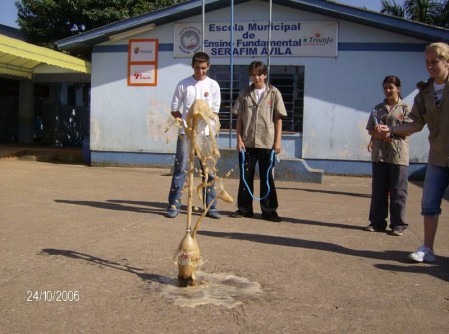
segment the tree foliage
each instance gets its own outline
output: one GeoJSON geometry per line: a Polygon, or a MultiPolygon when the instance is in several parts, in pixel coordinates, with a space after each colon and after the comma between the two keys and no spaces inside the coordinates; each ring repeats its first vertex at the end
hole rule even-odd
{"type": "Polygon", "coordinates": [[[382,0],[382,8],[381,13],[401,17],[410,20],[444,28],[449,28],[449,0],[405,0],[402,6],[397,3],[396,0],[382,0]]]}
{"type": "Polygon", "coordinates": [[[55,41],[106,25],[110,23],[136,16],[179,3],[184,2],[182,0],[76,0],[23,0],[14,2],[18,12],[18,24],[27,41],[34,44],[56,49],[55,41]]]}
{"type": "MultiPolygon", "coordinates": [[[[31,43],[56,49],[55,41],[68,37],[121,20],[140,15],[186,1],[184,0],[23,0],[15,2],[18,12],[18,24],[27,41],[31,43]]],[[[382,0],[382,13],[437,26],[449,29],[449,0],[405,0],[402,8],[395,0],[382,0]]]]}

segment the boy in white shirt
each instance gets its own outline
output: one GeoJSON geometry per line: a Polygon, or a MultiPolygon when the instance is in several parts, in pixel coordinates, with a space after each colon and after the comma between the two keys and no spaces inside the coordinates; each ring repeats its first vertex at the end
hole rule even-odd
{"type": "MultiPolygon", "coordinates": [[[[195,100],[200,99],[207,101],[212,111],[218,114],[221,102],[221,97],[219,84],[214,80],[208,77],[207,73],[210,67],[210,59],[207,53],[201,52],[196,52],[192,58],[192,66],[194,74],[180,81],[177,86],[173,95],[171,106],[171,115],[176,118],[180,118],[184,124],[188,113],[195,100]]],[[[186,178],[186,170],[188,169],[189,147],[189,141],[185,133],[184,128],[181,127],[179,132],[172,180],[168,199],[169,205],[165,215],[169,218],[173,218],[177,216],[181,205],[181,194],[186,178]]],[[[208,187],[205,193],[206,208],[217,197],[213,186],[214,175],[209,173],[208,182],[211,182],[212,186],[208,187]]],[[[206,215],[211,218],[218,219],[222,218],[218,212],[217,212],[214,201],[206,215]]]]}

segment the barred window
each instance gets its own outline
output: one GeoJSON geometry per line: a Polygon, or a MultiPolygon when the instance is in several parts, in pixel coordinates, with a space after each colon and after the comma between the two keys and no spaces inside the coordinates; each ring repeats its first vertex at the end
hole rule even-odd
{"type": "MultiPolygon", "coordinates": [[[[278,88],[282,94],[288,115],[283,120],[283,131],[290,132],[302,132],[303,122],[304,94],[304,66],[270,66],[269,82],[274,86],[278,88]]],[[[250,83],[248,73],[248,65],[238,65],[234,66],[234,77],[231,85],[231,75],[229,66],[225,65],[212,65],[209,76],[214,79],[219,83],[221,90],[221,104],[219,114],[221,126],[222,129],[229,129],[230,123],[235,130],[235,116],[231,115],[231,108],[241,90],[250,83]]]]}

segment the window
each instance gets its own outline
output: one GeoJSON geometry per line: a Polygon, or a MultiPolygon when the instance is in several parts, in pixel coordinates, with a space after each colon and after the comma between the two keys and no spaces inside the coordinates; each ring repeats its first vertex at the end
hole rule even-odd
{"type": "MultiPolygon", "coordinates": [[[[302,132],[303,120],[304,94],[304,66],[270,66],[269,80],[271,84],[279,89],[282,94],[288,115],[283,120],[283,131],[298,132],[302,132]]],[[[248,65],[238,65],[234,66],[234,79],[231,87],[231,75],[229,66],[225,65],[212,65],[209,76],[214,79],[219,83],[221,90],[221,105],[219,115],[222,129],[228,129],[232,121],[232,126],[235,130],[235,116],[231,115],[231,108],[239,93],[245,86],[249,84],[248,65]]]]}

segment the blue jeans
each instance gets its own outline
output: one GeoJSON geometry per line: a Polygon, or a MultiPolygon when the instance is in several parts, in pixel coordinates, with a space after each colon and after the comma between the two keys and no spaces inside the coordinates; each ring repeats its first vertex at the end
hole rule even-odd
{"type": "Polygon", "coordinates": [[[449,167],[442,167],[429,164],[427,166],[426,173],[423,190],[421,205],[422,210],[421,213],[424,216],[437,216],[441,214],[441,204],[445,191],[448,186],[449,182],[449,167]]]}
{"type": "MultiPolygon", "coordinates": [[[[190,147],[188,138],[185,134],[178,136],[173,175],[168,200],[170,206],[175,206],[179,210],[181,203],[182,190],[186,179],[189,161],[189,147],[190,147]]],[[[215,203],[216,205],[216,193],[214,185],[214,174],[208,174],[208,183],[212,184],[203,191],[203,199],[205,196],[207,208],[212,201],[214,201],[208,212],[216,211],[215,203]]],[[[200,164],[202,172],[204,173],[202,164],[200,164]]]]}

